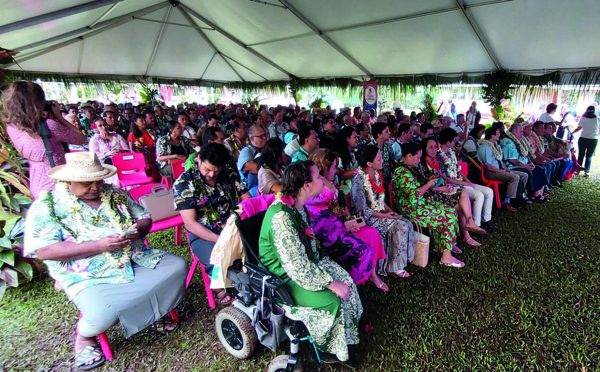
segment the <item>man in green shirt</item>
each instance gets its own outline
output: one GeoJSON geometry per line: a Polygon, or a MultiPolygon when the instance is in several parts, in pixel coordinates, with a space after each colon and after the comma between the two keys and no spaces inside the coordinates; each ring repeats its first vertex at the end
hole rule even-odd
{"type": "Polygon", "coordinates": [[[292,162],[301,161],[307,160],[311,153],[315,151],[319,148],[319,139],[317,133],[311,127],[307,127],[299,132],[298,136],[300,146],[299,150],[295,153],[292,158],[292,162]]]}

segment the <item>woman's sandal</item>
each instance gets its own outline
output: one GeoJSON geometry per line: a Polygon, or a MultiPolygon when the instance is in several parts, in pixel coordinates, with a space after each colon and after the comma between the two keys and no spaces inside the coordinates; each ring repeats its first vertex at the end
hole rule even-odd
{"type": "Polygon", "coordinates": [[[441,261],[440,262],[441,265],[450,267],[455,268],[462,268],[465,266],[464,262],[462,262],[458,260],[455,259],[455,261],[451,263],[445,263],[441,261]]]}
{"type": "Polygon", "coordinates": [[[471,227],[465,226],[465,231],[466,229],[469,233],[470,232],[477,234],[486,234],[486,230],[483,229],[477,226],[473,227],[471,227]]]}
{"type": "Polygon", "coordinates": [[[76,362],[77,366],[80,370],[87,371],[98,367],[104,364],[106,360],[102,353],[99,344],[89,345],[84,348],[80,351],[76,353],[76,362]],[[90,361],[95,361],[92,363],[87,365],[90,361]],[[95,359],[100,358],[99,361],[95,359]]]}
{"type": "Polygon", "coordinates": [[[166,335],[173,332],[178,329],[179,323],[171,319],[166,319],[163,317],[152,324],[148,327],[153,331],[163,335],[166,335]],[[173,324],[175,324],[175,327],[171,329],[168,329],[168,327],[173,324]]]}
{"type": "Polygon", "coordinates": [[[379,279],[379,284],[378,284],[371,278],[369,278],[366,282],[366,284],[373,286],[385,292],[389,292],[389,288],[386,283],[385,283],[380,279],[382,278],[377,277],[378,281],[379,279]]]}
{"type": "MultiPolygon", "coordinates": [[[[463,243],[471,247],[480,247],[481,245],[482,244],[476,241],[471,237],[467,238],[469,239],[462,239],[463,243]]],[[[454,253],[454,248],[453,251],[454,253]]]]}
{"type": "Polygon", "coordinates": [[[452,249],[452,253],[455,253],[460,254],[464,252],[458,247],[457,246],[453,246],[452,249]]]}
{"type": "Polygon", "coordinates": [[[390,275],[393,275],[399,278],[408,278],[412,275],[405,270],[401,270],[397,272],[391,272],[390,275]]]}
{"type": "Polygon", "coordinates": [[[216,290],[214,293],[215,303],[218,305],[226,306],[231,304],[232,303],[234,299],[232,295],[231,295],[224,289],[217,292],[216,290]]]}

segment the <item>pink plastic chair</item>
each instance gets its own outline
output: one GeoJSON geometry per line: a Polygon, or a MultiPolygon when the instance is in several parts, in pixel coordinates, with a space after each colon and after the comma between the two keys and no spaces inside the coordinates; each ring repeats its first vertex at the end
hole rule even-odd
{"type": "MultiPolygon", "coordinates": [[[[181,245],[181,238],[183,222],[182,216],[178,215],[164,220],[158,221],[153,221],[152,226],[150,233],[167,229],[175,227],[175,245],[181,245]]],[[[166,191],[167,187],[161,184],[156,183],[147,184],[138,186],[129,190],[128,191],[133,198],[137,201],[139,201],[139,198],[144,195],[151,194],[154,187],[163,187],[166,191]]],[[[167,207],[174,208],[172,204],[168,206],[164,206],[167,207]]]]}
{"type": "Polygon", "coordinates": [[[187,160],[179,160],[171,164],[172,168],[173,176],[172,178],[162,177],[161,184],[163,184],[170,188],[172,187],[174,183],[178,178],[185,170],[184,165],[186,161],[187,160]]]}
{"type": "MultiPolygon", "coordinates": [[[[193,259],[193,261],[190,267],[186,281],[186,287],[187,289],[194,275],[197,265],[200,264],[203,278],[203,281],[207,297],[208,303],[210,308],[216,308],[215,298],[214,300],[214,294],[210,286],[211,279],[206,272],[204,264],[200,263],[198,259],[195,255],[190,244],[190,249],[193,259]]],[[[189,243],[190,237],[189,239],[189,234],[186,230],[186,235],[189,243]]]]}
{"type": "MultiPolygon", "coordinates": [[[[113,357],[112,350],[111,350],[109,341],[105,332],[99,334],[98,337],[102,352],[104,356],[107,361],[112,359],[113,357]]],[[[172,318],[175,322],[179,322],[179,319],[175,310],[175,309],[170,310],[170,314],[172,318]]],[[[81,319],[82,315],[81,313],[78,318],[81,319]]],[[[78,333],[78,329],[76,328],[75,332],[78,333]]]]}
{"type": "Polygon", "coordinates": [[[147,176],[145,170],[146,165],[143,153],[120,153],[122,154],[117,154],[112,157],[113,164],[118,170],[117,174],[119,182],[119,187],[123,188],[145,184],[154,182],[152,178],[147,176]]]}

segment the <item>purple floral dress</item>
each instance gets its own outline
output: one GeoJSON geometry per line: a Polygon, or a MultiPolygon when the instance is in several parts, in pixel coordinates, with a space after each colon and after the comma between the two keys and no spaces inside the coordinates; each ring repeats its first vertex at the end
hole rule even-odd
{"type": "Polygon", "coordinates": [[[330,246],[339,239],[345,244],[353,246],[346,254],[338,257],[346,271],[348,271],[355,283],[361,283],[368,279],[376,265],[377,260],[385,258],[385,254],[381,240],[376,230],[366,227],[361,228],[361,230],[355,234],[350,232],[345,228],[341,215],[334,213],[331,209],[335,210],[340,208],[337,202],[337,189],[335,193],[325,188],[320,196],[310,199],[306,204],[308,211],[311,226],[317,239],[325,247],[330,246]],[[373,236],[377,239],[373,242],[371,242],[373,236]],[[360,239],[365,236],[365,240],[360,239]],[[337,204],[337,208],[333,207],[337,204]],[[357,237],[359,234],[361,238],[357,237]]]}

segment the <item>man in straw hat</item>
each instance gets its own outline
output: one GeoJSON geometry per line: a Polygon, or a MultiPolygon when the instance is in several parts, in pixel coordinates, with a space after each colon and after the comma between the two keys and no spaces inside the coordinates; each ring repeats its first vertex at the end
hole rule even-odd
{"type": "Polygon", "coordinates": [[[114,166],[102,164],[94,153],[88,152],[66,153],[66,164],[55,167],[48,171],[48,176],[56,181],[56,191],[43,191],[28,211],[25,230],[25,255],[42,260],[48,266],[50,274],[64,289],[68,297],[77,307],[81,313],[75,345],[76,361],[79,368],[85,370],[95,368],[105,362],[95,337],[120,321],[128,337],[147,327],[164,334],[174,331],[179,324],[164,316],[184,298],[188,265],[182,258],[156,249],[150,249],[144,243],[144,238],[150,230],[152,221],[147,211],[134,201],[128,193],[109,184],[104,184],[103,180],[114,175],[118,171],[114,166]]]}

